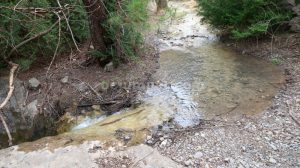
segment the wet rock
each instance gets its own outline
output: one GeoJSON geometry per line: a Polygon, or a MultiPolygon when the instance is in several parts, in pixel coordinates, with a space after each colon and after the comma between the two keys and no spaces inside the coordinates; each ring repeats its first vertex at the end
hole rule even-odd
{"type": "Polygon", "coordinates": [[[29,89],[35,90],[39,88],[40,84],[40,82],[35,78],[31,78],[31,80],[30,78],[28,82],[29,86],[29,89]]]}

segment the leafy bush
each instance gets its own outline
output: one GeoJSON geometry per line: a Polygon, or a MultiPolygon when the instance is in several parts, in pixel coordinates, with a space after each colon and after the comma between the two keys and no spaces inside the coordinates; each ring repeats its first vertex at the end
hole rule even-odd
{"type": "MultiPolygon", "coordinates": [[[[0,54],[0,59],[3,59],[8,56],[11,50],[16,46],[25,40],[30,38],[48,29],[57,21],[58,17],[53,12],[49,12],[40,14],[35,14],[29,11],[20,11],[18,10],[14,11],[13,9],[19,1],[19,0],[0,1],[0,47],[2,50],[0,54]]],[[[24,69],[28,68],[38,57],[42,57],[49,58],[53,56],[58,40],[58,26],[56,26],[48,33],[38,38],[27,43],[13,52],[10,59],[20,64],[20,66],[24,69]]],[[[78,4],[69,15],[68,15],[73,32],[77,41],[80,42],[87,38],[89,33],[85,10],[82,5],[78,4]]],[[[26,8],[33,7],[46,9],[50,9],[57,6],[56,1],[48,0],[24,0],[16,7],[21,8],[26,8]]],[[[66,21],[62,21],[62,35],[60,51],[63,51],[72,46],[71,37],[66,25],[66,21]]],[[[65,0],[66,1],[61,1],[62,5],[69,2],[65,0]]],[[[70,4],[72,0],[69,0],[70,4]]]]}
{"type": "Polygon", "coordinates": [[[216,27],[230,32],[233,37],[237,39],[242,39],[244,38],[261,36],[266,34],[272,30],[275,31],[284,21],[288,21],[292,15],[289,11],[280,6],[282,1],[283,0],[198,0],[200,7],[200,14],[204,16],[204,20],[216,27]]]}
{"type": "Polygon", "coordinates": [[[130,0],[120,1],[121,3],[120,7],[116,7],[116,0],[112,0],[104,2],[108,11],[108,17],[106,22],[102,23],[106,30],[107,34],[107,38],[109,38],[113,43],[108,50],[109,55],[112,55],[114,62],[118,63],[121,60],[117,54],[117,50],[121,50],[124,59],[133,59],[137,58],[136,52],[143,42],[143,38],[141,32],[146,26],[146,21],[148,17],[147,8],[148,0],[130,0]],[[119,42],[121,46],[117,46],[117,42],[119,42]]]}

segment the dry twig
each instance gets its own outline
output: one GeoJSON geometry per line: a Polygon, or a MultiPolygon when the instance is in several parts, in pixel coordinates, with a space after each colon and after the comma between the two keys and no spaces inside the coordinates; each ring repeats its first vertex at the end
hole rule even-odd
{"type": "Polygon", "coordinates": [[[5,119],[2,113],[3,113],[2,110],[6,104],[7,104],[11,97],[13,93],[14,89],[13,81],[14,79],[14,74],[18,67],[18,64],[17,64],[10,62],[11,67],[9,79],[9,91],[6,98],[5,99],[1,104],[0,107],[0,118],[4,126],[9,139],[9,144],[11,147],[12,143],[12,137],[7,124],[6,125],[5,119]]]}

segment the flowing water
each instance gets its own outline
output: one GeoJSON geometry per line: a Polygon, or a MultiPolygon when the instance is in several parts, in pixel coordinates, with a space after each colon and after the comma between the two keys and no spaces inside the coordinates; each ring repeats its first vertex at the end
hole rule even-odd
{"type": "Polygon", "coordinates": [[[243,117],[245,115],[252,116],[260,113],[270,106],[272,100],[284,82],[284,76],[282,71],[276,66],[268,62],[253,57],[238,54],[224,46],[220,42],[208,25],[201,23],[201,17],[197,15],[197,9],[195,0],[188,1],[171,1],[170,5],[172,9],[176,10],[176,15],[169,23],[159,27],[160,59],[160,67],[153,77],[156,85],[147,85],[146,91],[137,96],[143,102],[139,107],[126,109],[107,117],[103,115],[83,118],[79,123],[71,127],[69,132],[52,137],[51,141],[47,138],[37,141],[32,144],[24,144],[22,148],[30,150],[35,149],[37,145],[42,147],[49,142],[53,142],[50,146],[57,147],[62,146],[70,142],[80,142],[91,139],[106,140],[110,142],[121,139],[130,140],[126,142],[128,145],[138,143],[143,141],[149,129],[157,126],[172,120],[178,126],[184,127],[193,126],[199,124],[202,119],[210,119],[219,118],[229,120],[243,117]]]}
{"type": "MultiPolygon", "coordinates": [[[[154,76],[155,81],[158,81],[159,85],[152,85],[148,87],[145,93],[139,95],[139,97],[144,103],[137,109],[132,110],[128,109],[121,112],[106,119],[99,124],[106,123],[111,120],[116,122],[110,122],[110,131],[116,130],[120,128],[138,129],[147,128],[160,124],[172,118],[180,126],[186,127],[196,125],[203,119],[221,118],[226,119],[232,119],[239,118],[245,115],[252,115],[259,114],[268,107],[281,86],[284,82],[284,76],[280,68],[268,62],[249,56],[237,54],[221,44],[216,36],[210,28],[205,24],[201,23],[201,17],[197,15],[196,2],[192,0],[181,2],[170,2],[170,6],[176,10],[177,15],[169,24],[160,27],[160,36],[159,40],[161,53],[160,56],[160,68],[154,76]]],[[[95,122],[87,120],[80,124],[87,126],[95,122]]]]}

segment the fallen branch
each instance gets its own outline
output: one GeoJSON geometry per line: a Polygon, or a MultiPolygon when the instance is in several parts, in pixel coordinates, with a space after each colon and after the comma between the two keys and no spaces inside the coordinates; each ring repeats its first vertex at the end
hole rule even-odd
{"type": "Polygon", "coordinates": [[[0,118],[5,129],[9,139],[8,142],[10,147],[11,146],[13,145],[12,141],[12,137],[7,124],[6,125],[5,119],[2,113],[2,111],[0,111],[0,118]]]}
{"type": "Polygon", "coordinates": [[[14,89],[13,82],[14,78],[14,74],[18,67],[18,64],[16,64],[11,62],[9,63],[12,67],[10,71],[9,82],[9,91],[7,96],[3,102],[2,104],[1,102],[0,109],[1,111],[3,108],[7,103],[11,97],[14,89]]]}
{"type": "Polygon", "coordinates": [[[9,79],[9,91],[7,95],[7,96],[3,102],[2,104],[1,102],[0,109],[0,118],[3,124],[9,139],[9,146],[13,145],[12,144],[12,137],[7,124],[5,121],[5,119],[2,113],[3,113],[2,110],[6,104],[7,104],[11,97],[13,93],[14,89],[13,81],[14,79],[14,74],[18,67],[18,66],[19,65],[14,63],[10,62],[9,63],[11,66],[10,74],[9,79]]]}

